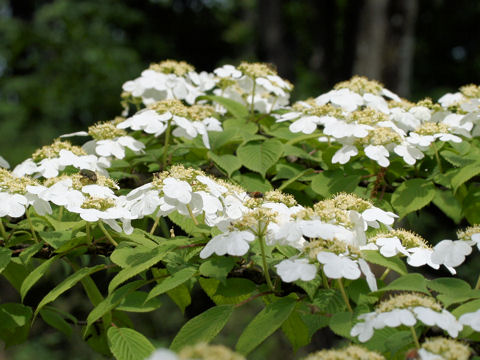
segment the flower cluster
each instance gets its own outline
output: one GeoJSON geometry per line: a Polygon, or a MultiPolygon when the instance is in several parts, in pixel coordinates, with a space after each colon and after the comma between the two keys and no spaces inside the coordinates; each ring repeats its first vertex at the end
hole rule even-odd
{"type": "Polygon", "coordinates": [[[107,168],[110,167],[110,161],[106,158],[93,155],[88,155],[86,151],[80,147],[72,145],[70,142],[57,139],[50,145],[44,146],[33,153],[31,158],[27,159],[15,167],[12,172],[16,176],[20,177],[26,175],[37,177],[51,178],[59,175],[61,171],[70,166],[77,169],[85,169],[98,172],[107,175],[107,168]]]}
{"type": "Polygon", "coordinates": [[[361,346],[357,345],[351,345],[342,349],[328,350],[321,350],[314,353],[310,354],[302,360],[342,360],[346,359],[353,360],[383,360],[386,358],[375,351],[371,351],[361,346]]]}
{"type": "Polygon", "coordinates": [[[389,167],[391,155],[400,157],[407,165],[413,165],[425,156],[424,154],[435,141],[461,142],[462,138],[458,136],[471,137],[471,131],[477,119],[473,116],[467,118],[463,115],[450,112],[439,104],[434,104],[430,99],[422,100],[415,104],[403,100],[383,87],[380,83],[357,76],[348,81],[337,84],[333,90],[316,98],[298,102],[276,115],[277,122],[290,121],[289,131],[311,134],[320,127],[318,140],[338,143],[342,146],[333,156],[332,163],[346,164],[355,156],[363,154],[383,167],[389,167]]]}
{"type": "Polygon", "coordinates": [[[211,90],[215,85],[214,75],[204,72],[199,73],[195,72],[193,66],[183,61],[179,62],[172,60],[166,60],[159,63],[150,64],[150,67],[142,72],[140,77],[123,84],[124,97],[140,98],[144,105],[149,105],[162,100],[174,99],[183,100],[192,105],[198,96],[204,95],[206,91],[211,90]]]}
{"type": "Polygon", "coordinates": [[[208,131],[222,131],[222,127],[220,122],[215,116],[215,111],[212,106],[202,105],[185,106],[180,100],[171,99],[156,102],[151,104],[146,108],[139,111],[132,116],[121,122],[116,126],[120,129],[124,129],[129,128],[133,130],[140,130],[157,137],[165,132],[170,130],[170,126],[174,128],[172,134],[177,137],[183,137],[188,139],[192,139],[200,135],[206,148],[210,148],[208,135],[208,131]]]}
{"type": "Polygon", "coordinates": [[[145,360],[218,360],[246,360],[243,356],[222,345],[211,345],[203,343],[200,343],[193,346],[189,346],[185,347],[177,353],[167,349],[158,349],[145,360]]]}
{"type": "Polygon", "coordinates": [[[89,127],[87,132],[83,131],[62,135],[62,138],[74,136],[90,136],[94,139],[85,143],[82,147],[86,152],[86,153],[95,155],[109,159],[113,157],[117,159],[123,159],[125,156],[125,149],[129,149],[135,153],[142,153],[145,145],[141,142],[128,135],[126,131],[117,127],[117,125],[126,119],[118,116],[115,120],[106,122],[98,123],[89,127]]]}
{"type": "Polygon", "coordinates": [[[395,328],[400,326],[413,327],[418,321],[428,326],[436,326],[447,332],[452,337],[457,337],[463,326],[448,310],[442,308],[433,298],[418,294],[412,293],[408,293],[393,296],[377,305],[375,312],[361,314],[358,318],[359,322],[351,329],[350,335],[354,337],[358,337],[359,341],[364,342],[368,341],[373,335],[375,330],[381,329],[385,327],[395,328]]]}
{"type": "Polygon", "coordinates": [[[237,101],[263,113],[269,113],[273,110],[280,108],[287,105],[289,101],[290,93],[293,89],[293,85],[287,81],[278,76],[276,70],[271,66],[267,64],[242,62],[239,66],[225,65],[214,70],[214,74],[218,77],[218,80],[214,94],[237,101]]]}

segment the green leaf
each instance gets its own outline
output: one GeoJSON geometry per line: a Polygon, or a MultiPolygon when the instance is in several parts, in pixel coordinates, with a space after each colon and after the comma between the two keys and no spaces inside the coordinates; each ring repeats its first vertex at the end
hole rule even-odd
{"type": "Polygon", "coordinates": [[[228,321],[234,310],[234,305],[220,305],[211,308],[190,320],[182,327],[173,340],[170,346],[172,350],[177,351],[181,349],[185,346],[195,344],[201,342],[210,342],[223,328],[228,321]]]}
{"type": "Polygon", "coordinates": [[[453,187],[454,192],[458,191],[457,190],[461,185],[480,173],[480,163],[476,161],[476,163],[458,169],[457,173],[452,178],[451,183],[453,187]]]}
{"type": "Polygon", "coordinates": [[[249,353],[259,345],[279,328],[288,318],[295,307],[296,301],[294,298],[289,297],[285,297],[279,299],[276,301],[267,305],[248,325],[240,336],[236,345],[236,350],[245,355],[249,353]]]}
{"type": "Polygon", "coordinates": [[[120,287],[110,294],[95,307],[92,310],[89,314],[87,318],[87,325],[85,329],[84,334],[88,332],[90,326],[95,322],[117,306],[128,294],[134,291],[145,284],[147,282],[144,280],[137,280],[129,283],[121,287],[120,287]]]}
{"type": "Polygon", "coordinates": [[[229,273],[235,265],[235,259],[232,257],[219,256],[215,256],[208,259],[203,262],[199,268],[200,274],[206,277],[212,277],[217,279],[221,281],[224,281],[229,273]]]}
{"type": "Polygon", "coordinates": [[[55,249],[57,249],[69,241],[72,240],[72,231],[68,231],[64,230],[66,231],[52,231],[42,232],[44,231],[38,232],[38,233],[43,240],[55,249]]]}
{"type": "Polygon", "coordinates": [[[48,270],[50,266],[60,255],[57,255],[45,261],[31,272],[27,276],[22,283],[20,290],[21,299],[23,303],[23,301],[27,293],[31,288],[48,270]]]}
{"type": "Polygon", "coordinates": [[[341,192],[353,192],[357,186],[361,179],[362,174],[354,174],[346,173],[342,170],[326,170],[312,178],[311,186],[314,191],[320,195],[324,197],[328,197],[331,195],[341,192]]]}
{"type": "Polygon", "coordinates": [[[173,274],[169,277],[165,279],[159,284],[154,287],[150,292],[146,300],[147,301],[155,297],[171,290],[184,283],[193,277],[193,276],[197,271],[197,269],[193,267],[187,267],[173,274]]]}
{"type": "Polygon", "coordinates": [[[478,299],[466,303],[461,305],[452,311],[452,314],[458,318],[459,316],[464,314],[466,313],[475,312],[480,309],[480,299],[478,299]]]}
{"type": "Polygon", "coordinates": [[[408,213],[418,210],[429,204],[435,196],[435,187],[431,181],[420,179],[412,179],[404,182],[398,187],[392,195],[392,204],[397,211],[400,217],[404,217],[408,213]]]}
{"type": "Polygon", "coordinates": [[[73,231],[78,230],[85,227],[86,225],[86,221],[82,220],[74,221],[60,221],[48,215],[45,215],[44,218],[52,225],[56,232],[57,231],[73,231]]]}
{"type": "Polygon", "coordinates": [[[406,275],[408,272],[406,267],[403,261],[397,257],[393,257],[387,258],[381,255],[378,251],[370,250],[361,251],[362,255],[368,262],[383,266],[396,272],[402,275],[406,275]]]}
{"type": "Polygon", "coordinates": [[[6,347],[7,347],[25,342],[28,337],[32,315],[32,312],[31,308],[17,303],[6,303],[0,305],[0,339],[4,342],[6,347]]]}
{"type": "Polygon", "coordinates": [[[480,189],[477,188],[477,186],[472,186],[469,190],[464,199],[462,205],[464,214],[469,223],[473,225],[480,223],[480,189]]]}
{"type": "Polygon", "coordinates": [[[45,308],[39,311],[40,315],[45,322],[49,325],[58,330],[67,336],[70,337],[73,331],[71,325],[57,312],[49,308],[45,308]]]}
{"type": "Polygon", "coordinates": [[[68,277],[53,289],[42,299],[38,305],[34,315],[36,316],[41,309],[47,304],[55,300],[62,294],[66,291],[70,289],[74,286],[86,276],[90,275],[101,270],[105,269],[105,265],[98,265],[93,267],[88,268],[83,268],[68,277]]]}
{"type": "Polygon", "coordinates": [[[221,155],[217,155],[210,151],[209,150],[208,155],[208,156],[216,165],[222,169],[227,172],[228,176],[230,177],[234,171],[238,170],[242,165],[241,161],[236,156],[229,154],[221,155]]]}
{"type": "Polygon", "coordinates": [[[141,291],[135,291],[130,293],[125,296],[115,310],[121,311],[142,313],[143,312],[149,312],[155,310],[161,306],[160,300],[155,298],[151,299],[147,299],[148,293],[141,291]]]}
{"type": "Polygon", "coordinates": [[[117,360],[143,360],[149,356],[155,349],[154,347],[147,338],[135,330],[128,328],[124,328],[110,327],[107,332],[109,347],[111,351],[117,360]]]}
{"type": "Polygon", "coordinates": [[[283,154],[283,145],[279,140],[273,139],[269,139],[261,142],[256,141],[247,143],[237,148],[237,156],[244,166],[253,171],[260,173],[264,178],[268,169],[274,165],[283,154]]]}
{"type": "Polygon", "coordinates": [[[336,334],[343,337],[347,338],[351,338],[350,333],[352,326],[352,313],[348,312],[340,312],[334,314],[330,319],[329,328],[336,334]]]}
{"type": "Polygon", "coordinates": [[[142,253],[132,262],[130,266],[123,269],[112,279],[108,287],[108,292],[110,293],[119,285],[129,279],[148,269],[156,264],[166,256],[169,250],[175,247],[174,245],[164,244],[166,245],[160,245],[153,249],[148,253],[142,253]]]}
{"type": "Polygon", "coordinates": [[[203,99],[210,100],[219,104],[226,108],[228,112],[232,115],[237,118],[244,118],[248,117],[249,113],[248,109],[242,104],[230,99],[224,97],[212,95],[205,95],[197,98],[198,101],[203,99]]]}
{"type": "Polygon", "coordinates": [[[4,272],[3,271],[7,266],[10,263],[12,252],[10,249],[4,247],[0,247],[0,273],[4,272]]]}
{"type": "Polygon", "coordinates": [[[463,217],[462,212],[462,206],[460,202],[456,198],[450,190],[442,190],[437,188],[435,194],[433,201],[433,203],[449,217],[457,224],[461,221],[463,217]]]}
{"type": "MultiPolygon", "coordinates": [[[[32,257],[39,251],[43,248],[44,244],[42,243],[37,243],[31,245],[27,248],[23,250],[19,256],[21,260],[25,265],[29,263],[32,257]]],[[[1,264],[0,266],[0,274],[1,272],[1,264]]]]}
{"type": "Polygon", "coordinates": [[[249,298],[256,289],[256,285],[250,280],[242,278],[230,278],[226,279],[225,283],[221,283],[219,280],[213,279],[200,278],[199,282],[202,288],[205,292],[217,305],[230,304],[237,304],[249,298]]]}
{"type": "Polygon", "coordinates": [[[191,296],[188,287],[184,284],[182,284],[167,292],[167,295],[172,299],[182,312],[183,313],[185,312],[185,308],[191,304],[191,296]]]}
{"type": "Polygon", "coordinates": [[[313,304],[317,307],[319,311],[330,314],[336,313],[345,310],[346,306],[342,296],[340,292],[334,289],[319,289],[316,294],[313,304]]]}
{"type": "Polygon", "coordinates": [[[281,328],[289,340],[295,352],[301,347],[309,344],[310,340],[309,329],[297,311],[293,311],[287,319],[282,325],[281,328]]]}
{"type": "Polygon", "coordinates": [[[378,290],[377,292],[392,291],[394,290],[413,291],[429,294],[427,287],[427,282],[425,278],[421,275],[416,273],[412,273],[410,274],[404,275],[396,279],[386,286],[378,290]]]}
{"type": "Polygon", "coordinates": [[[266,192],[272,190],[272,186],[267,179],[263,179],[261,175],[254,173],[249,172],[233,176],[233,179],[248,191],[255,191],[266,192]]]}
{"type": "Polygon", "coordinates": [[[465,281],[460,279],[454,278],[445,277],[443,278],[439,278],[432,280],[428,281],[427,286],[428,288],[441,294],[445,294],[453,296],[469,292],[472,290],[469,284],[465,281]]]}

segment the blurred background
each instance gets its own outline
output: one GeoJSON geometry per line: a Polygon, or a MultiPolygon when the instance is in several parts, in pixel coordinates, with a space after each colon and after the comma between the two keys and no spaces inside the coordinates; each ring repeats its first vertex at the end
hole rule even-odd
{"type": "Polygon", "coordinates": [[[480,74],[480,49],[478,20],[480,16],[480,2],[465,0],[450,1],[442,0],[367,0],[357,1],[333,0],[75,0],[0,0],[0,154],[14,165],[29,156],[35,148],[51,142],[54,137],[67,132],[83,130],[92,123],[111,119],[120,113],[119,97],[122,83],[137,76],[151,63],[169,58],[190,62],[199,71],[210,71],[225,63],[238,64],[241,60],[270,62],[276,65],[280,74],[295,84],[294,100],[316,95],[328,90],[337,82],[358,73],[383,82],[388,88],[413,101],[428,96],[436,99],[443,93],[456,90],[461,85],[478,82],[480,74]]]}
{"type": "MultiPolygon", "coordinates": [[[[413,101],[429,96],[434,99],[465,84],[480,82],[480,2],[465,0],[356,0],[102,0],[0,0],[0,152],[13,166],[28,157],[36,148],[49,143],[60,134],[86,129],[92,123],[111,119],[121,112],[120,97],[122,83],[138,76],[151,63],[167,59],[184,60],[194,65],[197,71],[210,71],[226,63],[238,64],[242,60],[275,63],[280,75],[296,85],[292,100],[316,96],[327,91],[336,83],[357,74],[381,81],[391,90],[413,101]]],[[[72,359],[93,359],[98,358],[81,340],[79,330],[67,342],[63,335],[47,329],[38,322],[29,342],[6,351],[0,349],[0,359],[62,359],[68,356],[72,359]]],[[[166,346],[185,319],[172,303],[164,303],[162,312],[134,318],[135,324],[166,346]]],[[[271,338],[252,354],[251,359],[294,358],[303,354],[293,355],[284,337],[280,334],[271,338]]],[[[262,305],[253,303],[220,334],[220,341],[233,346],[240,331],[262,305]]],[[[64,297],[64,306],[84,319],[88,313],[81,288],[64,297]]],[[[416,219],[416,230],[423,235],[438,228],[439,219],[432,213],[429,218],[416,219]]],[[[331,346],[336,340],[321,333],[311,347],[331,346]]],[[[1,302],[14,301],[8,284],[0,283],[1,302]]],[[[60,281],[64,272],[52,271],[52,284],[60,281]]],[[[203,309],[187,308],[187,317],[195,315],[203,309]]],[[[193,303],[208,306],[208,299],[194,299],[193,303]]],[[[26,301],[35,304],[42,294],[38,293],[26,301]]],[[[447,222],[451,232],[454,236],[454,225],[447,222]]]]}

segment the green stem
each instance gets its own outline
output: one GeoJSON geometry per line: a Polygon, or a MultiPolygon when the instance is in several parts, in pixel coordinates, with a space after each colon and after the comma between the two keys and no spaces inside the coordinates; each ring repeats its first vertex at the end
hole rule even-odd
{"type": "Polygon", "coordinates": [[[320,137],[323,135],[320,133],[314,133],[312,134],[308,134],[301,136],[296,137],[290,140],[285,144],[289,145],[292,145],[296,143],[311,139],[320,137]]]}
{"type": "Polygon", "coordinates": [[[440,157],[439,156],[438,150],[435,144],[436,143],[432,143],[432,146],[434,150],[435,154],[435,156],[437,163],[438,164],[440,173],[443,173],[443,170],[440,157]]]}
{"type": "Polygon", "coordinates": [[[476,287],[475,285],[475,290],[476,290],[480,289],[480,274],[477,280],[476,287]]]}
{"type": "Polygon", "coordinates": [[[415,330],[414,327],[410,327],[410,328],[412,335],[413,339],[415,343],[416,348],[419,349],[420,347],[419,341],[415,330]]]}
{"type": "Polygon", "coordinates": [[[29,224],[33,238],[37,244],[39,241],[37,237],[34,229],[31,220],[28,210],[28,208],[25,213],[26,215],[27,220],[29,224]]]}
{"type": "Polygon", "coordinates": [[[266,246],[263,234],[259,233],[258,237],[260,245],[262,260],[266,281],[268,286],[271,291],[274,291],[274,287],[269,274],[267,262],[266,260],[265,247],[266,246]]]}
{"type": "Polygon", "coordinates": [[[341,278],[337,279],[337,280],[342,296],[349,311],[353,313],[353,310],[351,306],[347,295],[344,288],[343,283],[341,278]]]}
{"type": "Polygon", "coordinates": [[[109,241],[116,247],[118,246],[118,244],[112,237],[105,228],[102,222],[100,221],[97,222],[97,223],[104,234],[109,241]]]}
{"type": "Polygon", "coordinates": [[[167,124],[167,128],[165,132],[164,150],[162,162],[162,170],[166,169],[168,150],[170,140],[171,124],[171,120],[169,120],[167,124]]]}
{"type": "Polygon", "coordinates": [[[92,241],[90,227],[90,223],[88,222],[86,222],[86,232],[87,240],[89,244],[92,244],[92,241]]]}
{"type": "Polygon", "coordinates": [[[7,241],[8,236],[5,228],[3,224],[3,219],[0,219],[0,232],[5,242],[7,241]]]}
{"type": "Polygon", "coordinates": [[[381,280],[383,281],[389,273],[390,271],[390,270],[388,267],[381,276],[380,279],[381,280]]]}
{"type": "Polygon", "coordinates": [[[284,182],[278,189],[278,190],[282,190],[292,183],[299,179],[301,177],[309,173],[313,172],[313,170],[311,169],[306,169],[298,174],[292,178],[284,182]]]}
{"type": "Polygon", "coordinates": [[[64,210],[63,206],[60,206],[59,211],[58,220],[61,221],[63,216],[63,208],[64,210]]]}
{"type": "Polygon", "coordinates": [[[324,288],[329,289],[330,287],[328,280],[326,276],[322,270],[322,281],[324,288]]]}
{"type": "Polygon", "coordinates": [[[253,85],[251,97],[252,97],[251,100],[250,113],[251,117],[253,117],[254,111],[254,99],[256,88],[256,80],[257,79],[253,78],[253,85]]]}
{"type": "Polygon", "coordinates": [[[153,234],[155,230],[158,225],[159,221],[161,217],[159,215],[155,220],[154,224],[153,224],[151,229],[149,233],[150,235],[154,235],[153,234]]]}
{"type": "Polygon", "coordinates": [[[191,217],[194,223],[194,224],[198,226],[199,225],[197,220],[193,213],[191,208],[189,204],[186,205],[186,206],[191,217]]]}

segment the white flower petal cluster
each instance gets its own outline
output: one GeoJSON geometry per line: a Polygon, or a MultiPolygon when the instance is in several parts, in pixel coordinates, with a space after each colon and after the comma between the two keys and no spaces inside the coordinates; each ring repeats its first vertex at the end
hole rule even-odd
{"type": "Polygon", "coordinates": [[[195,103],[195,99],[199,96],[204,95],[215,86],[215,82],[214,75],[205,72],[197,73],[192,66],[184,62],[179,62],[171,60],[166,60],[157,64],[153,64],[147,69],[142,72],[140,77],[129,81],[123,84],[122,89],[135,98],[141,98],[143,104],[148,105],[158,101],[169,99],[174,99],[183,100],[190,104],[195,103]]]}
{"type": "Polygon", "coordinates": [[[317,270],[315,265],[309,263],[307,259],[285,259],[275,266],[277,273],[284,282],[291,282],[299,280],[306,281],[310,281],[314,279],[316,275],[317,270]]]}
{"type": "Polygon", "coordinates": [[[181,164],[173,167],[168,171],[158,174],[154,181],[131,191],[125,196],[126,206],[136,218],[142,218],[157,212],[156,216],[166,216],[172,212],[176,211],[182,215],[189,217],[202,215],[206,224],[210,226],[216,226],[225,230],[227,225],[232,221],[240,219],[247,209],[242,203],[248,196],[242,189],[216,180],[207,176],[201,171],[190,169],[185,169],[181,164]]]}
{"type": "Polygon", "coordinates": [[[213,116],[214,112],[212,108],[206,106],[198,105],[187,107],[177,100],[167,100],[154,103],[148,108],[143,109],[139,111],[132,116],[121,122],[116,126],[120,129],[125,129],[140,130],[157,137],[164,133],[170,125],[173,128],[172,135],[189,139],[193,139],[200,136],[206,148],[210,148],[208,133],[210,131],[223,131],[220,121],[213,116]]]}
{"type": "Polygon", "coordinates": [[[288,105],[290,93],[293,89],[292,85],[277,75],[276,71],[267,65],[259,63],[249,63],[243,62],[239,66],[225,65],[214,70],[214,73],[217,77],[217,85],[213,94],[231,99],[244,104],[249,107],[253,105],[253,109],[263,113],[269,113],[284,106],[288,105]]]}
{"type": "Polygon", "coordinates": [[[418,321],[429,327],[436,326],[448,333],[452,337],[456,338],[464,326],[450,312],[442,308],[433,300],[423,296],[412,294],[396,295],[378,306],[376,311],[360,315],[357,319],[359,322],[355,324],[351,330],[350,335],[356,337],[362,342],[368,341],[373,335],[375,330],[382,329],[386,327],[395,327],[404,326],[411,327],[416,325],[418,321]]]}
{"type": "Polygon", "coordinates": [[[15,167],[12,172],[15,176],[19,177],[27,175],[35,177],[41,177],[48,178],[57,177],[66,167],[71,166],[78,169],[85,169],[97,172],[105,175],[109,173],[105,170],[110,166],[110,162],[107,158],[84,154],[80,155],[66,149],[60,149],[56,155],[51,157],[46,157],[40,160],[36,161],[32,158],[27,159],[15,167]]]}
{"type": "Polygon", "coordinates": [[[36,194],[29,192],[28,187],[39,184],[34,180],[27,177],[17,177],[6,169],[0,169],[0,217],[8,216],[17,218],[23,216],[27,210],[29,206],[33,206],[36,212],[40,215],[51,214],[52,210],[48,202],[38,197],[36,194]]]}
{"type": "Polygon", "coordinates": [[[472,352],[469,347],[465,342],[443,337],[438,337],[434,338],[428,338],[421,344],[421,348],[417,350],[417,357],[422,360],[468,360],[472,352]]]}

